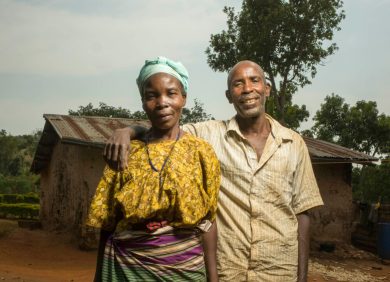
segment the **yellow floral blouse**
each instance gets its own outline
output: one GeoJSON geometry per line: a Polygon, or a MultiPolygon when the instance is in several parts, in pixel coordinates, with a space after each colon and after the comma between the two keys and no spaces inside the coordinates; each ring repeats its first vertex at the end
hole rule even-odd
{"type": "Polygon", "coordinates": [[[161,173],[154,171],[149,164],[144,141],[131,141],[131,150],[129,154],[128,167],[124,172],[117,172],[106,167],[97,188],[91,204],[86,224],[93,227],[114,231],[118,216],[122,214],[116,228],[118,232],[128,230],[132,224],[144,222],[148,220],[168,220],[170,225],[176,227],[194,227],[203,219],[214,220],[216,215],[218,194],[220,183],[220,169],[219,162],[211,146],[203,140],[189,134],[185,134],[178,141],[168,140],[157,143],[148,144],[150,159],[155,167],[160,170],[173,145],[174,146],[165,166],[161,173]]]}

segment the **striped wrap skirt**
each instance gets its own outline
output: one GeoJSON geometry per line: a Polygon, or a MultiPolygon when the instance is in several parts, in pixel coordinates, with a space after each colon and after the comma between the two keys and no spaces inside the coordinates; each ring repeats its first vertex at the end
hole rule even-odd
{"type": "Polygon", "coordinates": [[[204,261],[203,250],[201,242],[201,232],[196,229],[179,229],[166,226],[152,233],[148,233],[144,231],[129,231],[111,235],[107,241],[105,248],[101,271],[102,281],[207,281],[204,261]]]}

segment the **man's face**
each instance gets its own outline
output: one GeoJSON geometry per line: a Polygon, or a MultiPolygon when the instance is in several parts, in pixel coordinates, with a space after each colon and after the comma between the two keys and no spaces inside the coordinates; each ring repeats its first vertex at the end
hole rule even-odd
{"type": "Polygon", "coordinates": [[[239,63],[235,66],[229,76],[228,90],[226,92],[226,97],[228,98],[229,102],[233,104],[237,112],[237,115],[242,118],[254,118],[258,117],[265,112],[265,104],[266,98],[269,94],[264,83],[264,74],[258,65],[252,62],[247,61],[239,63]]]}

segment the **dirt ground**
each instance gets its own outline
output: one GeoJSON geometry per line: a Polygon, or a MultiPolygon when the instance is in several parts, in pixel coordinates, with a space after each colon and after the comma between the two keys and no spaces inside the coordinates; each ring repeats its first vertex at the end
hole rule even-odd
{"type": "MultiPolygon", "coordinates": [[[[96,251],[82,251],[78,249],[75,243],[71,242],[69,238],[61,234],[55,234],[40,230],[31,230],[17,227],[17,222],[5,220],[0,220],[0,281],[11,281],[40,282],[63,281],[85,282],[92,281],[94,272],[96,251]]],[[[309,282],[338,281],[352,281],[356,282],[365,281],[369,282],[382,281],[390,281],[390,263],[382,261],[372,254],[361,251],[349,246],[345,246],[331,253],[314,252],[311,256],[309,268],[309,282]]]]}

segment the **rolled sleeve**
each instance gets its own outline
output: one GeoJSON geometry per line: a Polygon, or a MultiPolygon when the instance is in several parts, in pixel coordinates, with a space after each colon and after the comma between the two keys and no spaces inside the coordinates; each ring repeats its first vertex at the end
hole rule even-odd
{"type": "Polygon", "coordinates": [[[293,207],[295,214],[301,213],[317,206],[323,205],[322,197],[321,197],[315,176],[313,170],[309,154],[307,147],[301,138],[299,144],[300,148],[299,150],[300,154],[299,155],[301,158],[296,169],[293,181],[293,207]]]}

